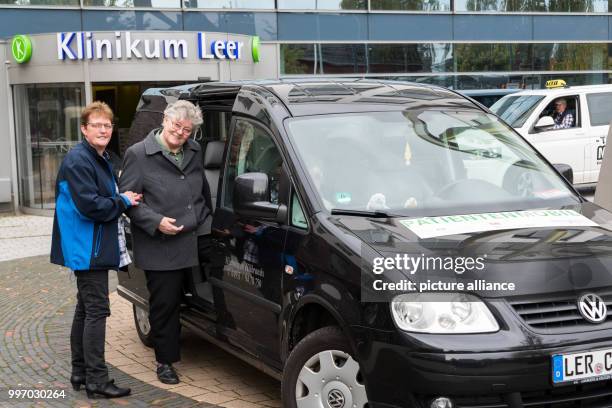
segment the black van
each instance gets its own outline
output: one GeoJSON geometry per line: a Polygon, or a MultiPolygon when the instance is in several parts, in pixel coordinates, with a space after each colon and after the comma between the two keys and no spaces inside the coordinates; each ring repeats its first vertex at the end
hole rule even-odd
{"type": "MultiPolygon", "coordinates": [[[[130,134],[132,144],[160,124],[165,104],[180,98],[195,102],[204,112],[204,126],[193,137],[203,145],[205,169],[215,206],[210,259],[194,270],[185,293],[181,324],[282,381],[283,407],[300,408],[520,408],[612,407],[612,318],[607,308],[612,304],[612,214],[583,199],[559,172],[507,125],[484,108],[457,93],[433,86],[385,81],[312,79],[300,81],[211,83],[160,90],[144,95],[130,134]]],[[[133,267],[119,274],[118,292],[134,304],[135,323],[142,342],[150,344],[146,285],[143,272],[133,267]]]]}

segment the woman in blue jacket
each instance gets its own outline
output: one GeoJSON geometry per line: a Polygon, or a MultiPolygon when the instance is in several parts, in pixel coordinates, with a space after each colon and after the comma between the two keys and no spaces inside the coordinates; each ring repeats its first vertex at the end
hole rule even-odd
{"type": "Polygon", "coordinates": [[[71,333],[72,373],[70,380],[76,391],[84,384],[88,397],[102,396],[108,398],[121,397],[129,394],[131,389],[117,387],[109,377],[104,355],[106,317],[110,315],[108,292],[108,270],[127,265],[130,261],[125,246],[125,238],[119,224],[120,215],[130,207],[139,203],[141,195],[129,191],[119,194],[106,148],[112,135],[113,112],[104,102],[94,102],[85,107],[81,116],[81,130],[85,139],[70,151],[63,160],[56,180],[56,201],[50,262],[68,267],[75,272],[77,284],[77,303],[71,333]]]}

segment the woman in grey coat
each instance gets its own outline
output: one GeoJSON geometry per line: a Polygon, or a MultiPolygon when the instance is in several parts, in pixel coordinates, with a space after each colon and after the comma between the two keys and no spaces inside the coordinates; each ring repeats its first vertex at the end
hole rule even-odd
{"type": "Polygon", "coordinates": [[[150,320],[157,364],[157,375],[160,381],[167,384],[176,384],[180,380],[171,364],[180,360],[179,339],[179,308],[182,295],[183,279],[191,267],[198,265],[198,236],[209,234],[211,222],[211,206],[210,191],[204,173],[201,148],[190,136],[203,122],[201,111],[189,101],[178,101],[165,108],[162,129],[155,129],[142,141],[133,145],[126,151],[120,183],[121,191],[128,190],[144,194],[142,203],[128,212],[131,222],[135,265],[145,271],[149,293],[150,320]]]}

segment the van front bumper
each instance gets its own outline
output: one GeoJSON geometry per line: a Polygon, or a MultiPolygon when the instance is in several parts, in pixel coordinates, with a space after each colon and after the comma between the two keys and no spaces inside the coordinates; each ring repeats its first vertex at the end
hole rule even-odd
{"type": "Polygon", "coordinates": [[[370,331],[366,341],[358,343],[358,354],[371,408],[429,408],[433,399],[445,396],[453,401],[453,408],[554,408],[579,407],[607,408],[612,407],[612,381],[608,380],[578,385],[568,384],[553,386],[552,375],[552,355],[567,354],[602,349],[612,349],[612,341],[585,343],[564,347],[545,348],[537,345],[518,351],[464,352],[416,351],[411,347],[388,343],[389,335],[374,335],[370,331]]]}

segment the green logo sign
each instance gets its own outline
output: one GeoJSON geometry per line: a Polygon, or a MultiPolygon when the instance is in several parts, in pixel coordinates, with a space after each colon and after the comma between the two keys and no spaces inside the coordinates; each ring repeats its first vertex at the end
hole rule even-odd
{"type": "Polygon", "coordinates": [[[259,62],[260,60],[260,52],[259,54],[260,48],[260,38],[257,36],[253,36],[252,39],[251,43],[252,53],[253,62],[259,62]]]}
{"type": "Polygon", "coordinates": [[[11,48],[13,57],[17,63],[21,64],[29,61],[32,55],[32,43],[29,37],[25,35],[18,35],[13,38],[11,48]]]}

